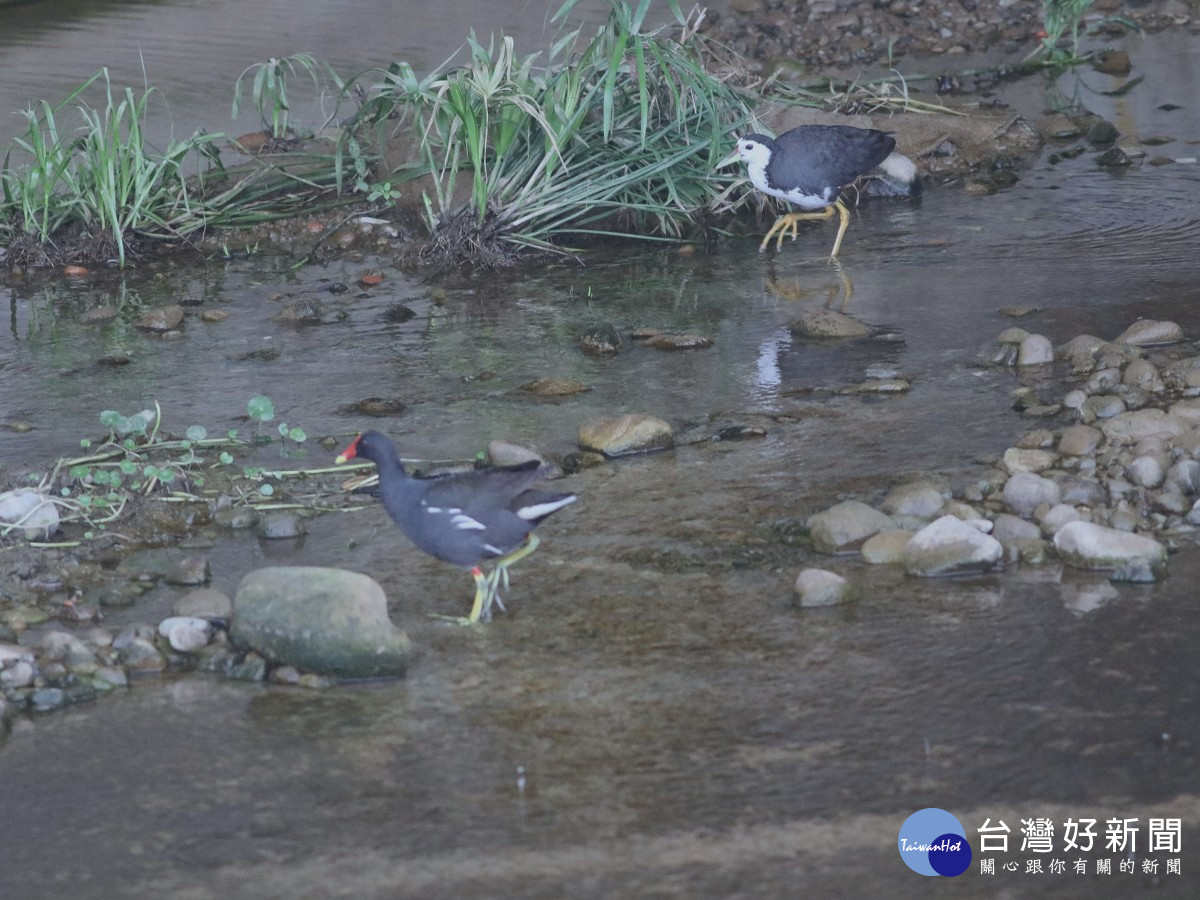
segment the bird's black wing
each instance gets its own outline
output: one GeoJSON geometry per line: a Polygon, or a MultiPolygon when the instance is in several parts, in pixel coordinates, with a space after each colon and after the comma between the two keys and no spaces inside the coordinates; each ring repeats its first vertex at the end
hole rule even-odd
{"type": "Polygon", "coordinates": [[[803,193],[820,196],[829,186],[836,192],[883,162],[895,148],[895,141],[889,132],[845,126],[801,126],[785,133],[778,138],[767,172],[772,184],[788,187],[798,187],[803,193]]]}

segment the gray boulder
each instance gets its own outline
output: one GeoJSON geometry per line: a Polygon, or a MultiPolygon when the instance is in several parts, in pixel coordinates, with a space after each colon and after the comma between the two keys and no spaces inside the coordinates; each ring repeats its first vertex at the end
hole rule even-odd
{"type": "Polygon", "coordinates": [[[345,678],[360,678],[403,675],[412,648],[406,634],[394,627],[388,616],[386,596],[376,581],[365,575],[335,568],[311,567],[268,567],[250,572],[241,580],[234,599],[231,637],[237,645],[251,648],[274,664],[291,665],[302,671],[345,678]]]}

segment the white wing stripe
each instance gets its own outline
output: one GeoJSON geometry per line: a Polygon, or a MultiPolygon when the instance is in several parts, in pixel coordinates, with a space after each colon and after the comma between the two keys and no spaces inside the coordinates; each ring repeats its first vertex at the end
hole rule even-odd
{"type": "Polygon", "coordinates": [[[456,528],[463,530],[485,530],[486,526],[466,514],[459,513],[452,517],[451,522],[456,528]]]}
{"type": "Polygon", "coordinates": [[[517,515],[524,520],[529,521],[543,517],[573,502],[577,499],[573,494],[566,497],[550,501],[524,506],[517,510],[517,515]]]}

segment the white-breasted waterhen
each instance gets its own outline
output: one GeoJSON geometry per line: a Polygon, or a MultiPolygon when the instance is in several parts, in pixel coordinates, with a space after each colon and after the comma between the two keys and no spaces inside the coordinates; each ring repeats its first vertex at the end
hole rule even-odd
{"type": "Polygon", "coordinates": [[[736,149],[718,165],[723,166],[740,159],[746,163],[749,180],[759,191],[795,204],[808,212],[789,212],[778,217],[760,244],[761,253],[772,237],[777,235],[777,251],[781,249],[784,236],[790,232],[793,240],[798,236],[797,221],[810,219],[825,220],[838,213],[841,221],[830,258],[837,258],[849,221],[849,211],[839,196],[840,191],[876,168],[893,184],[911,186],[916,178],[916,167],[907,157],[895,152],[895,139],[890,132],[839,125],[801,125],[775,138],[756,133],[738,137],[736,149]]]}
{"type": "Polygon", "coordinates": [[[373,461],[378,471],[380,497],[391,518],[418,548],[445,562],[470,570],[477,584],[469,623],[489,619],[493,602],[503,608],[499,591],[508,587],[508,567],[533,552],[540,543],[532,530],[544,519],[577,499],[573,494],[530,490],[546,473],[536,459],[518,466],[476,470],[428,479],[411,477],[406,471],[390,438],[373,431],[361,434],[335,459],[339,464],[360,457],[373,461]],[[479,564],[487,560],[497,560],[491,572],[485,575],[479,564]]]}

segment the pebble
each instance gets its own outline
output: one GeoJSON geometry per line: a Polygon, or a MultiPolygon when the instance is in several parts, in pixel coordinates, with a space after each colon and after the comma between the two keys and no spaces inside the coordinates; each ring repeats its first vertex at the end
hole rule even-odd
{"type": "Polygon", "coordinates": [[[829,606],[848,601],[852,594],[851,585],[845,578],[833,572],[817,568],[805,568],[798,574],[794,587],[800,607],[829,606]]]}
{"type": "Polygon", "coordinates": [[[1162,464],[1154,455],[1143,455],[1132,460],[1126,468],[1126,474],[1130,481],[1139,486],[1152,489],[1158,488],[1164,483],[1166,474],[1162,464]]]}
{"type": "Polygon", "coordinates": [[[240,530],[254,527],[258,522],[260,513],[251,506],[229,506],[218,510],[214,515],[214,521],[219,525],[232,530],[240,530]]]}
{"type": "Polygon", "coordinates": [[[592,324],[579,335],[577,342],[583,352],[592,356],[610,356],[617,353],[622,343],[620,336],[615,327],[608,322],[592,324]]]}
{"type": "MultiPolygon", "coordinates": [[[[167,660],[149,639],[142,637],[134,637],[118,649],[118,659],[121,664],[132,670],[143,671],[160,671],[166,668],[167,660]]],[[[114,647],[118,644],[115,640],[114,647]]]]}
{"type": "Polygon", "coordinates": [[[1125,402],[1117,395],[1096,395],[1087,397],[1082,406],[1081,411],[1085,421],[1093,421],[1097,419],[1110,419],[1126,412],[1125,402]]]}
{"type": "Polygon", "coordinates": [[[259,536],[268,540],[276,540],[291,539],[303,536],[306,532],[303,520],[295,511],[273,511],[265,514],[260,520],[258,530],[259,536]]]}
{"type": "Polygon", "coordinates": [[[166,638],[172,649],[181,653],[194,653],[208,644],[212,634],[212,627],[206,619],[188,616],[174,616],[163,620],[158,627],[159,635],[166,638]]]}
{"type": "Polygon", "coordinates": [[[1046,504],[1051,507],[1061,501],[1061,489],[1056,482],[1031,472],[1018,472],[1008,479],[1004,486],[1002,493],[1004,501],[1013,512],[1022,517],[1029,517],[1039,505],[1046,504]]]}
{"type": "Polygon", "coordinates": [[[1068,456],[1088,456],[1095,452],[1103,438],[1102,432],[1098,429],[1088,425],[1078,424],[1070,426],[1063,430],[1058,442],[1058,453],[1068,456]]]}
{"type": "Polygon", "coordinates": [[[1020,472],[1041,472],[1054,466],[1059,458],[1055,453],[1045,450],[1012,447],[1006,450],[1001,461],[1002,467],[1011,474],[1016,474],[1020,472]]]}
{"type": "Polygon", "coordinates": [[[152,310],[133,323],[136,329],[158,333],[164,333],[177,330],[183,322],[185,312],[183,306],[176,304],[171,304],[152,310]]]}
{"type": "Polygon", "coordinates": [[[969,523],[948,514],[936,520],[915,533],[906,548],[904,560],[906,570],[910,574],[927,577],[989,571],[1002,561],[1004,548],[997,539],[969,523]]]}
{"type": "Polygon", "coordinates": [[[903,516],[924,519],[931,519],[941,511],[949,496],[949,491],[931,483],[922,481],[899,485],[893,488],[880,504],[882,511],[892,516],[903,516]]]}
{"type": "Polygon", "coordinates": [[[55,504],[46,496],[31,488],[20,488],[0,494],[0,524],[21,524],[20,530],[28,540],[43,540],[48,538],[59,529],[60,518],[55,504]]]}
{"type": "Polygon", "coordinates": [[[870,564],[898,564],[903,562],[905,549],[914,532],[903,529],[897,529],[877,533],[865,541],[861,548],[861,557],[864,562],[870,564]]]}
{"type": "Polygon", "coordinates": [[[1172,465],[1166,475],[1167,482],[1176,487],[1183,493],[1188,494],[1200,493],[1200,461],[1193,459],[1181,459],[1172,465]]]}
{"type": "Polygon", "coordinates": [[[1065,525],[1071,522],[1080,521],[1082,517],[1075,507],[1064,503],[1060,503],[1053,506],[1040,517],[1040,532],[1047,537],[1052,537],[1065,525]]]}
{"type": "Polygon", "coordinates": [[[193,590],[177,600],[172,606],[172,615],[180,617],[186,617],[228,619],[232,614],[232,602],[228,595],[219,590],[205,587],[193,590]]]}
{"type": "Polygon", "coordinates": [[[568,396],[592,390],[590,386],[574,379],[555,377],[542,377],[520,386],[519,390],[541,397],[559,397],[568,396]]]}
{"type": "Polygon", "coordinates": [[[487,457],[489,464],[495,467],[511,467],[534,461],[546,466],[546,460],[534,449],[515,443],[494,438],[487,446],[487,457]]]}
{"type": "Polygon", "coordinates": [[[810,540],[814,549],[819,552],[829,554],[851,552],[858,549],[866,539],[880,532],[895,529],[895,523],[889,516],[860,501],[847,500],[810,517],[807,523],[810,531],[810,540]]]}
{"type": "Polygon", "coordinates": [[[713,339],[705,336],[693,334],[672,334],[660,333],[644,339],[644,345],[656,350],[669,351],[675,351],[701,349],[705,349],[713,346],[713,339]]]}

